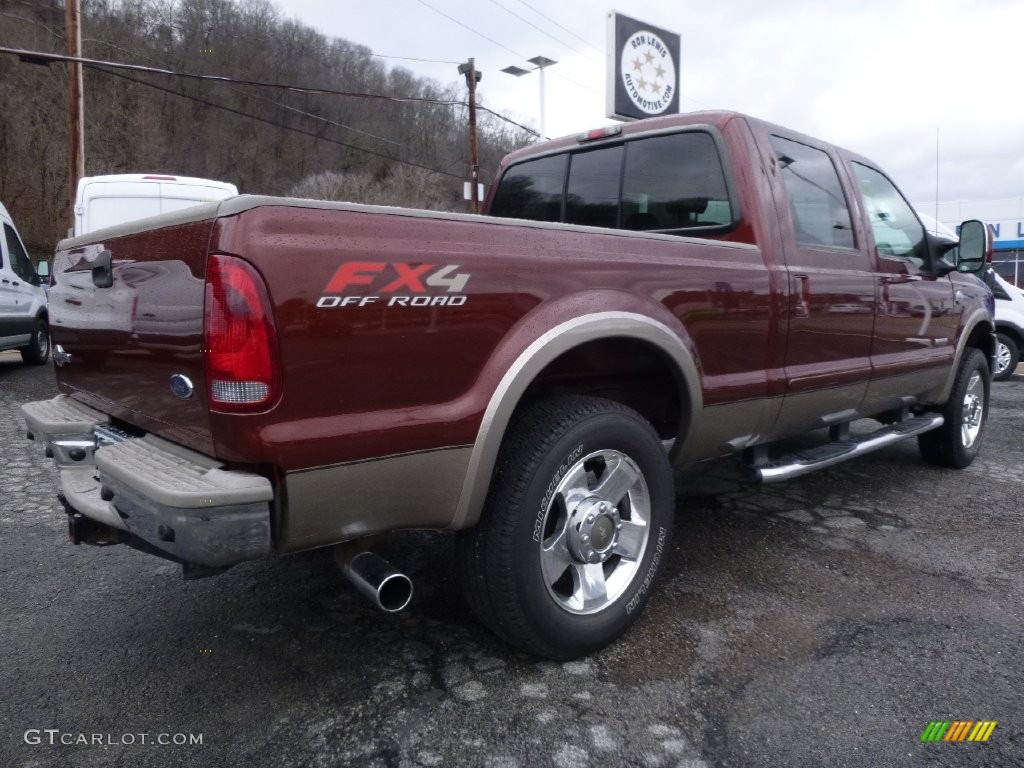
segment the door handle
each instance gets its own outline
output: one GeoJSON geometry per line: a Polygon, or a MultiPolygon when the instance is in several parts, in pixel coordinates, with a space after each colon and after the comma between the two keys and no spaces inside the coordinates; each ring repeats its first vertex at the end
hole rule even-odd
{"type": "Polygon", "coordinates": [[[108,250],[103,250],[92,263],[91,267],[92,281],[95,287],[100,288],[109,288],[113,285],[112,262],[112,253],[108,250]]]}
{"type": "Polygon", "coordinates": [[[20,283],[16,281],[12,281],[11,284],[12,285],[15,287],[21,286],[20,285],[20,283]]]}
{"type": "Polygon", "coordinates": [[[912,282],[921,281],[922,277],[918,275],[911,275],[886,275],[881,278],[882,282],[888,284],[903,284],[912,282]]]}
{"type": "Polygon", "coordinates": [[[791,283],[794,302],[793,303],[793,316],[804,318],[809,317],[809,283],[808,276],[804,275],[792,275],[791,283]]]}

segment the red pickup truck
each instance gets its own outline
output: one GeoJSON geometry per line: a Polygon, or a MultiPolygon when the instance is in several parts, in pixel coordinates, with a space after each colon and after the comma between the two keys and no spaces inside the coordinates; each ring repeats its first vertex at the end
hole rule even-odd
{"type": "Polygon", "coordinates": [[[403,528],[458,530],[459,564],[468,601],[485,624],[510,643],[547,657],[567,659],[602,647],[626,630],[646,603],[668,546],[674,511],[673,466],[742,453],[754,478],[768,482],[792,477],[916,435],[925,460],[955,468],[971,463],[983,438],[994,348],[992,295],[976,275],[992,252],[988,229],[965,221],[959,244],[931,237],[890,179],[868,159],[742,114],[708,112],[642,121],[534,146],[505,158],[481,216],[246,195],[65,240],[56,252],[49,306],[60,397],[23,406],[28,429],[56,460],[73,542],[121,543],[183,563],[186,578],[211,574],[240,561],[332,545],[351,579],[387,610],[401,609],[412,594],[409,579],[369,550],[376,537],[403,528]],[[786,455],[778,441],[820,430],[819,446],[786,455]],[[880,422],[874,433],[849,426],[866,417],[880,422]]]}

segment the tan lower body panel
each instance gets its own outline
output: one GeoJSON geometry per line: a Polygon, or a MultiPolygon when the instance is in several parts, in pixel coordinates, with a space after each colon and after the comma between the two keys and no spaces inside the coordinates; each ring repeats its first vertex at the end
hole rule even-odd
{"type": "Polygon", "coordinates": [[[676,463],[683,464],[732,453],[754,445],[791,437],[805,432],[875,415],[907,405],[933,402],[941,388],[940,369],[933,368],[844,386],[798,393],[784,397],[710,406],[697,415],[686,442],[675,459],[676,463]]]}
{"type": "Polygon", "coordinates": [[[280,525],[277,548],[281,552],[292,552],[332,544],[399,529],[444,529],[451,525],[468,466],[471,448],[467,446],[397,456],[291,473],[284,478],[287,512],[280,525]]]}

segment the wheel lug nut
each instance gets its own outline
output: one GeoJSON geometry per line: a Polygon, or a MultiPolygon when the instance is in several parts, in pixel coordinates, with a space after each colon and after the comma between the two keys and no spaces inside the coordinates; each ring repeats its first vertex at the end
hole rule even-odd
{"type": "Polygon", "coordinates": [[[616,530],[620,530],[624,527],[623,526],[622,522],[618,522],[616,526],[616,530]]]}
{"type": "Polygon", "coordinates": [[[602,513],[606,511],[607,507],[606,503],[602,503],[599,505],[599,509],[602,513]]]}
{"type": "Polygon", "coordinates": [[[581,540],[584,544],[589,543],[590,539],[589,535],[584,534],[581,538],[581,540]]]}
{"type": "Polygon", "coordinates": [[[596,517],[592,514],[588,514],[586,518],[586,522],[589,524],[593,523],[596,517]]]}

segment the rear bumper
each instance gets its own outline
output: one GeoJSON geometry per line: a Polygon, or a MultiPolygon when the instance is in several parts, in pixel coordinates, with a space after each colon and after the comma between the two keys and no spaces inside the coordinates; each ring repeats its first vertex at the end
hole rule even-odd
{"type": "Polygon", "coordinates": [[[133,437],[110,427],[108,416],[63,395],[52,400],[27,403],[21,407],[31,438],[41,442],[57,464],[62,492],[71,515],[77,513],[118,532],[117,537],[128,544],[186,564],[217,568],[268,556],[271,552],[270,504],[273,499],[273,487],[267,478],[251,472],[227,469],[223,463],[152,435],[133,437]]]}

